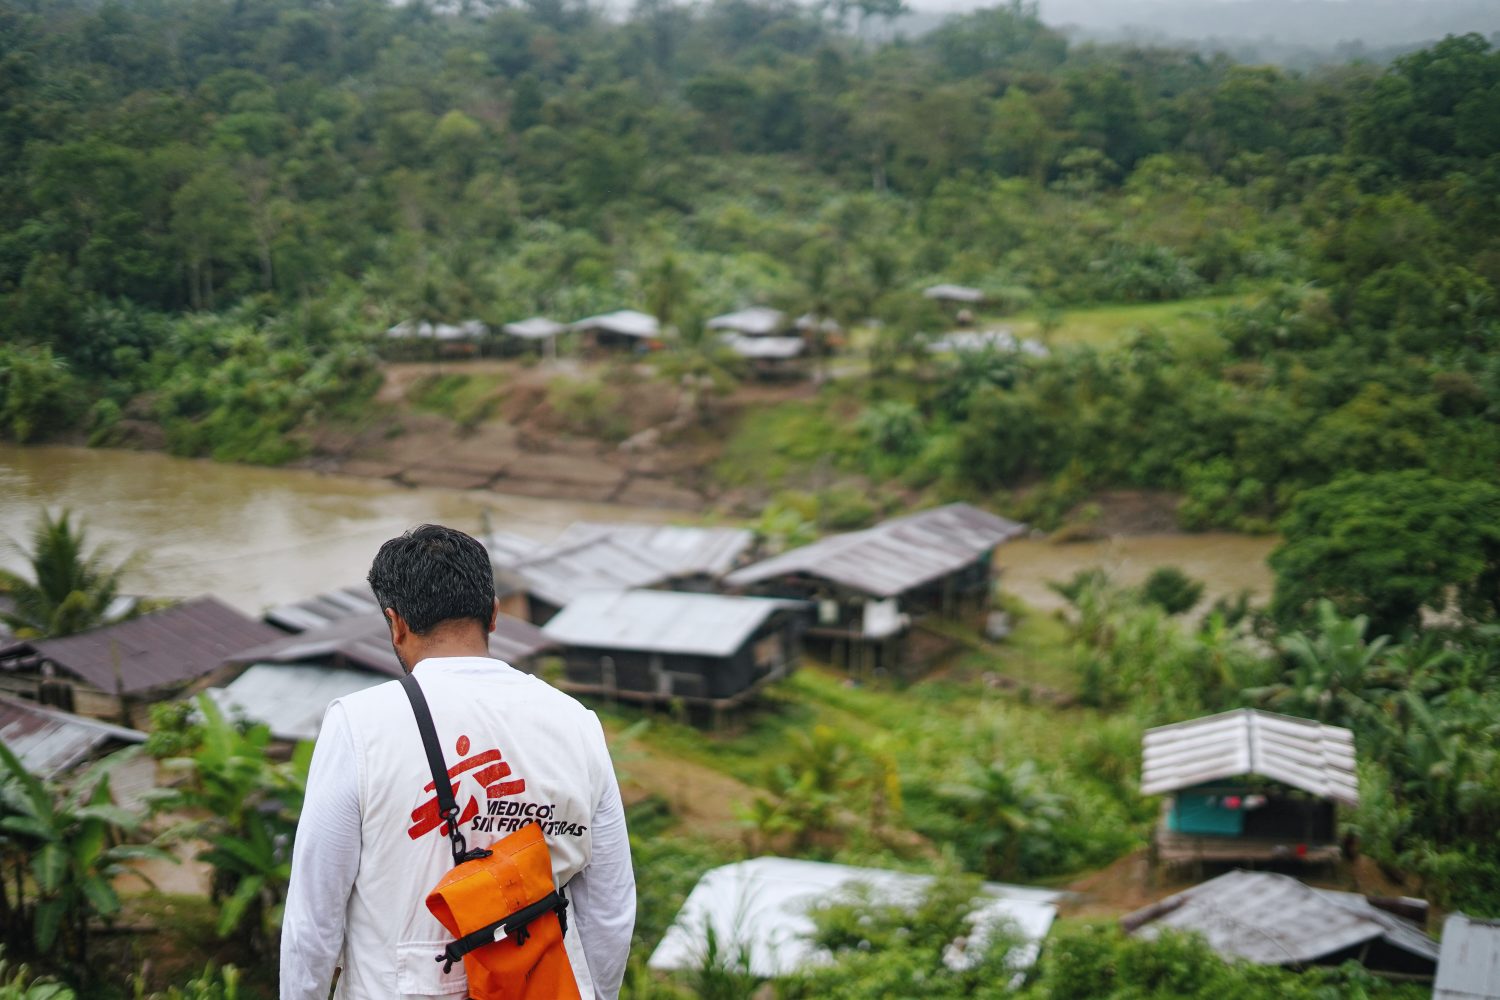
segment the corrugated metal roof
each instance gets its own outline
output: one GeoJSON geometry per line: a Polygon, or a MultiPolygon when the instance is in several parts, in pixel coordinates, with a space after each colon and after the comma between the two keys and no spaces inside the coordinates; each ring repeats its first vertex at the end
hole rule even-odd
{"type": "Polygon", "coordinates": [[[705,324],[708,329],[732,331],[754,337],[764,337],[776,333],[785,323],[785,314],[779,310],[767,307],[752,307],[712,318],[705,324]]]}
{"type": "Polygon", "coordinates": [[[722,340],[727,349],[738,356],[750,359],[790,359],[801,355],[805,349],[805,343],[800,337],[752,336],[725,334],[722,340]]]}
{"type": "Polygon", "coordinates": [[[493,563],[504,566],[538,553],[546,546],[534,539],[504,531],[497,531],[477,538],[488,552],[493,563]]]}
{"type": "Polygon", "coordinates": [[[519,582],[524,589],[551,604],[562,607],[584,592],[603,590],[615,591],[654,585],[673,577],[673,566],[669,561],[649,551],[623,542],[609,534],[582,540],[570,545],[548,547],[527,557],[504,564],[497,563],[502,575],[519,582]]]}
{"type": "Polygon", "coordinates": [[[1311,793],[1353,805],[1359,801],[1353,734],[1348,729],[1253,709],[1242,709],[1152,729],[1143,734],[1142,793],[1150,795],[1178,790],[1210,781],[1256,773],[1311,793]]]}
{"type": "Polygon", "coordinates": [[[1312,888],[1291,877],[1269,872],[1234,871],[1186,890],[1124,918],[1126,926],[1137,925],[1133,933],[1150,938],[1168,929],[1199,933],[1219,953],[1269,965],[1293,965],[1311,963],[1365,942],[1379,940],[1419,957],[1436,961],[1439,946],[1412,922],[1374,906],[1362,895],[1312,888]]]}
{"type": "Polygon", "coordinates": [[[23,700],[0,696],[0,739],[21,761],[28,771],[48,780],[83,763],[113,743],[140,743],[147,737],[144,733],[40,706],[23,700]]]}
{"type": "Polygon", "coordinates": [[[780,610],[802,606],[801,602],[756,598],[643,590],[586,593],[573,600],[542,628],[546,634],[561,645],[583,647],[726,657],[738,650],[771,615],[780,610]]]}
{"type": "Polygon", "coordinates": [[[487,333],[487,328],[484,323],[478,320],[468,320],[458,324],[433,324],[429,322],[414,323],[410,321],[404,321],[386,330],[386,336],[393,339],[427,339],[441,341],[457,341],[479,339],[487,333]]]}
{"type": "Polygon", "coordinates": [[[288,631],[301,632],[353,617],[364,615],[379,614],[381,610],[367,584],[360,584],[272,608],[264,617],[268,622],[288,631]]]}
{"type": "Polygon", "coordinates": [[[731,586],[745,586],[783,575],[800,574],[826,579],[864,594],[880,597],[895,596],[956,571],[978,559],[996,545],[1025,531],[1025,526],[960,502],[887,521],[862,531],[833,536],[733,572],[724,579],[731,586]]]}
{"type": "Polygon", "coordinates": [[[1479,920],[1460,913],[1449,914],[1444,924],[1436,979],[1434,985],[1433,1000],[1500,1000],[1500,920],[1479,920]]]}
{"type": "Polygon", "coordinates": [[[239,651],[277,638],[281,633],[271,626],[243,615],[214,597],[202,597],[142,617],[68,637],[36,641],[31,644],[48,661],[104,691],[131,693],[192,680],[218,668],[239,651]]]}
{"type": "Polygon", "coordinates": [[[558,547],[567,547],[606,536],[624,545],[649,553],[653,560],[668,569],[671,578],[700,575],[718,576],[732,569],[741,557],[754,544],[754,533],[748,529],[667,525],[622,524],[595,522],[573,522],[553,543],[558,547]]]}
{"type": "Polygon", "coordinates": [[[983,302],[986,298],[985,294],[981,289],[951,284],[939,284],[926,288],[923,293],[926,298],[944,301],[955,301],[969,303],[976,303],[983,302]]]}
{"type": "Polygon", "coordinates": [[[222,688],[211,688],[206,692],[225,712],[237,712],[250,721],[266,724],[275,738],[286,740],[311,740],[316,738],[328,706],[335,699],[384,682],[389,678],[360,670],[348,670],[326,667],[276,663],[253,665],[233,682],[222,688]]]}
{"type": "Polygon", "coordinates": [[[573,330],[602,330],[619,335],[645,339],[658,337],[661,333],[659,320],[655,317],[635,310],[621,310],[580,319],[572,324],[573,330]]]}
{"type": "MultiPolygon", "coordinates": [[[[931,877],[867,868],[765,856],[716,868],[704,873],[648,962],[650,968],[664,970],[702,968],[711,929],[721,955],[745,955],[752,974],[769,978],[793,973],[827,960],[827,953],[814,943],[815,924],[809,913],[818,905],[850,898],[856,886],[867,886],[870,900],[915,905],[933,881],[931,877]]],[[[997,928],[1005,925],[1022,940],[1012,956],[1016,969],[1029,968],[1053,922],[1061,892],[984,882],[972,918],[974,928],[963,950],[951,948],[944,960],[953,969],[971,968],[997,928]]]]}
{"type": "Polygon", "coordinates": [[[503,324],[502,329],[504,333],[525,339],[540,340],[554,337],[568,329],[566,325],[542,316],[535,316],[525,320],[503,324]]]}
{"type": "Polygon", "coordinates": [[[929,342],[926,349],[934,353],[971,352],[990,350],[1007,353],[1020,352],[1036,357],[1047,357],[1050,353],[1045,346],[1034,340],[1017,338],[1010,329],[1002,328],[982,331],[968,330],[951,331],[929,342]]]}
{"type": "MultiPolygon", "coordinates": [[[[404,673],[391,645],[389,631],[383,613],[368,612],[336,621],[239,652],[232,660],[237,663],[306,663],[322,661],[336,667],[346,667],[398,678],[404,673]]],[[[520,664],[555,644],[533,625],[503,614],[497,617],[495,631],[489,635],[489,654],[512,664],[520,664]]]]}

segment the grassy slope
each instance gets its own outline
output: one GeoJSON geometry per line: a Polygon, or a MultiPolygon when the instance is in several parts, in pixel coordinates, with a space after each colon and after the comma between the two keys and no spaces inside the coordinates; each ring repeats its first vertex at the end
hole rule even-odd
{"type": "MultiPolygon", "coordinates": [[[[1118,343],[1132,333],[1151,329],[1173,338],[1197,335],[1210,330],[1216,317],[1226,308],[1247,303],[1255,297],[1254,292],[1225,295],[1160,303],[1096,306],[1064,310],[1058,327],[1046,339],[1052,346],[1081,345],[1104,347],[1118,343]]],[[[1042,339],[1040,319],[1034,311],[1009,320],[994,320],[1010,326],[1018,336],[1042,339]]]]}

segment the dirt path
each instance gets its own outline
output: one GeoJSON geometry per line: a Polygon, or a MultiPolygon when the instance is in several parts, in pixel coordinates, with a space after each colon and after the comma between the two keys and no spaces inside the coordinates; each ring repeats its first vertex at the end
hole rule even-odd
{"type": "Polygon", "coordinates": [[[616,750],[616,766],[622,777],[622,793],[628,804],[653,796],[667,803],[684,828],[707,839],[719,841],[737,841],[742,838],[744,827],[737,812],[742,807],[747,807],[755,794],[754,789],[738,780],[700,764],[660,754],[638,743],[616,750]]]}

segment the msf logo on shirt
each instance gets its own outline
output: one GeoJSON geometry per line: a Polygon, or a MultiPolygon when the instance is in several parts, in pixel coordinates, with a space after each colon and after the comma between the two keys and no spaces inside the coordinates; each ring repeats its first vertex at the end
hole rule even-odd
{"type": "MultiPolygon", "coordinates": [[[[459,826],[467,825],[480,811],[478,796],[481,790],[486,800],[495,800],[524,793],[526,789],[525,779],[505,780],[511,776],[512,769],[497,748],[468,756],[472,743],[467,735],[461,735],[456,744],[456,752],[462,759],[447,770],[447,777],[454,780],[451,787],[455,802],[461,802],[460,788],[467,783],[477,786],[460,810],[459,826]]],[[[439,810],[434,782],[428,782],[423,789],[435,794],[411,813],[412,824],[407,835],[415,841],[441,827],[445,836],[448,832],[439,810]]]]}

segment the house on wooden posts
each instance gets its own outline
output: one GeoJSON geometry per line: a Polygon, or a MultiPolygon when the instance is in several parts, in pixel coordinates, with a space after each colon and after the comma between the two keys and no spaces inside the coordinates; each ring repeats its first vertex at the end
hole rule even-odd
{"type": "Polygon", "coordinates": [[[238,669],[227,662],[238,651],[279,637],[282,633],[271,626],[244,615],[215,598],[203,597],[143,616],[71,636],[15,643],[0,654],[0,691],[84,715],[139,727],[147,723],[149,706],[225,680],[238,669]]]}
{"type": "Polygon", "coordinates": [[[800,635],[805,617],[805,605],[795,601],[648,590],[587,593],[574,599],[542,629],[563,650],[565,679],[559,686],[569,691],[646,704],[681,704],[710,709],[716,718],[752,699],[763,687],[793,672],[800,659],[800,635]]]}
{"type": "MultiPolygon", "coordinates": [[[[0,739],[30,773],[45,780],[61,779],[118,750],[143,743],[146,733],[45,707],[17,698],[0,696],[0,739]]],[[[110,790],[115,803],[138,804],[146,792],[155,787],[155,760],[143,755],[111,767],[110,790]]]]}
{"type": "Polygon", "coordinates": [[[1216,862],[1331,863],[1340,857],[1336,820],[1337,805],[1357,805],[1358,793],[1353,735],[1348,729],[1253,709],[1243,709],[1148,730],[1143,737],[1142,793],[1149,795],[1169,794],[1154,840],[1154,856],[1165,864],[1216,862]]]}
{"type": "Polygon", "coordinates": [[[756,375],[764,378],[793,377],[803,374],[800,361],[807,347],[802,336],[788,331],[789,325],[786,315],[779,310],[766,307],[754,307],[712,318],[706,324],[707,329],[715,332],[728,350],[745,360],[756,375]]]}
{"type": "Polygon", "coordinates": [[[739,592],[814,602],[816,616],[806,635],[809,643],[818,643],[830,660],[859,674],[879,670],[912,675],[949,649],[948,641],[922,626],[930,617],[963,620],[979,617],[989,607],[994,576],[993,553],[997,545],[1024,532],[1025,526],[959,502],[894,519],[861,531],[835,535],[732,572],[724,578],[725,585],[739,592]]]}
{"type": "Polygon", "coordinates": [[[742,529],[612,524],[581,522],[571,525],[552,544],[540,545],[501,532],[483,539],[496,567],[497,584],[525,598],[525,610],[519,613],[535,624],[543,624],[577,597],[588,592],[654,588],[694,591],[710,591],[724,574],[736,565],[753,544],[753,533],[742,529]]]}
{"type": "Polygon", "coordinates": [[[1432,1000],[1500,1000],[1500,920],[1482,920],[1469,917],[1461,913],[1453,913],[1448,916],[1444,924],[1432,1000]]]}
{"type": "MultiPolygon", "coordinates": [[[[230,660],[246,669],[228,685],[207,692],[225,709],[267,725],[276,739],[291,741],[315,738],[328,704],[335,699],[391,679],[399,679],[404,672],[391,645],[387,622],[371,601],[372,610],[329,622],[237,652],[230,660]]],[[[525,672],[536,672],[540,657],[555,645],[534,626],[501,613],[489,638],[489,654],[525,672]]]]}
{"type": "Polygon", "coordinates": [[[1361,894],[1313,888],[1290,876],[1268,872],[1233,871],[1164,899],[1124,917],[1120,923],[1127,933],[1149,939],[1169,930],[1195,933],[1226,958],[1300,969],[1312,966],[1336,966],[1353,959],[1375,972],[1394,978],[1431,981],[1439,955],[1439,945],[1424,932],[1427,904],[1419,899],[1367,897],[1361,894]]]}
{"type": "Polygon", "coordinates": [[[648,314],[633,310],[620,310],[615,312],[584,318],[571,324],[571,329],[584,335],[586,348],[600,351],[615,350],[642,351],[655,349],[662,346],[663,331],[657,318],[648,314]]]}

